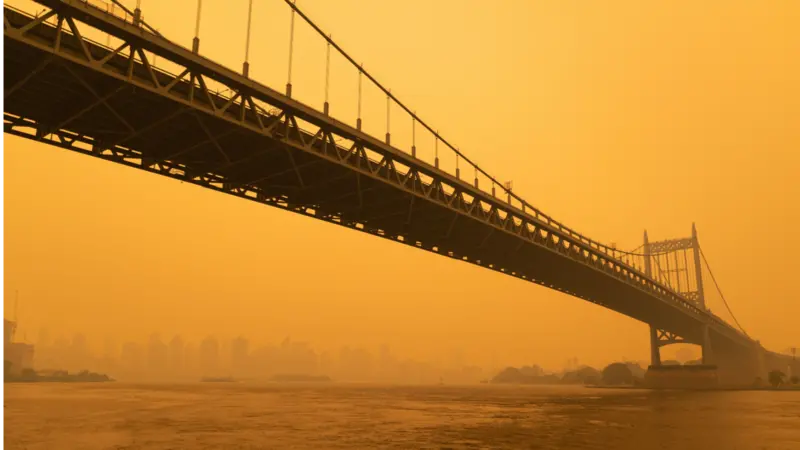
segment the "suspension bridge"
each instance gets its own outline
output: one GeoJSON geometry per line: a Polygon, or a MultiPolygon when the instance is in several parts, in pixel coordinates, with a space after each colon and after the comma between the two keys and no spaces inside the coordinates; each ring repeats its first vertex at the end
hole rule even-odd
{"type": "Polygon", "coordinates": [[[277,90],[249,77],[249,49],[252,2],[247,22],[247,50],[241,71],[231,69],[201,56],[199,32],[202,5],[198,0],[197,25],[191,49],[174,43],[144,21],[139,4],[132,11],[118,1],[34,0],[46,10],[33,13],[4,5],[4,132],[272,206],[493,270],[592,302],[650,325],[651,364],[661,365],[659,348],[679,342],[702,346],[704,363],[718,367],[720,384],[746,384],[774,369],[800,371],[791,356],[770,352],[736,326],[729,324],[706,308],[702,263],[703,255],[694,225],[690,237],[650,242],[646,232],[642,247],[628,252],[586,237],[540,211],[475,163],[412,111],[351,57],[291,1],[285,0],[291,21],[288,81],[284,89],[277,90]],[[292,46],[296,19],[308,24],[326,42],[329,68],[331,50],[344,57],[358,74],[358,113],[354,123],[330,114],[327,80],[322,110],[292,99],[292,46]],[[361,83],[370,83],[386,95],[386,135],[378,138],[362,130],[361,83]],[[412,122],[412,145],[405,150],[392,145],[390,129],[392,106],[412,122]],[[432,136],[435,158],[431,163],[417,156],[418,133],[432,136]],[[440,165],[440,151],[454,155],[455,167],[440,165]],[[109,36],[106,44],[87,38],[86,29],[109,36]],[[157,68],[156,57],[176,70],[157,68]],[[109,45],[112,36],[119,45],[109,45]]]}

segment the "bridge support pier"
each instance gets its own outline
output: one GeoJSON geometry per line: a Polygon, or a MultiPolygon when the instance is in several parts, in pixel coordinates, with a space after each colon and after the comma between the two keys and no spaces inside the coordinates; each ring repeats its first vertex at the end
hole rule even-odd
{"type": "MultiPolygon", "coordinates": [[[[765,359],[765,351],[761,345],[760,341],[756,341],[756,347],[754,351],[754,365],[757,376],[766,382],[768,382],[768,373],[769,371],[765,359]]],[[[781,368],[777,368],[778,370],[783,369],[781,368]]]]}
{"type": "Polygon", "coordinates": [[[660,352],[660,348],[657,329],[654,325],[650,325],[650,336],[651,366],[661,366],[660,352]]]}
{"type": "Polygon", "coordinates": [[[714,361],[709,329],[709,328],[706,324],[703,328],[703,343],[701,347],[702,351],[702,361],[704,365],[708,365],[713,364],[713,359],[714,361]]]}

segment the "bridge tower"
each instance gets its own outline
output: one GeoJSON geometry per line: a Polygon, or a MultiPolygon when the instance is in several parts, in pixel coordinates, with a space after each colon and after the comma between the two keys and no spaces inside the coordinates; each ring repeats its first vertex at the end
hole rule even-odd
{"type": "MultiPolygon", "coordinates": [[[[643,252],[644,256],[644,270],[646,275],[670,288],[696,304],[699,308],[706,310],[702,271],[700,248],[696,227],[693,222],[691,237],[651,242],[649,241],[647,231],[644,232],[643,252]]],[[[651,365],[661,365],[660,348],[670,344],[687,342],[683,338],[667,331],[659,329],[651,323],[650,327],[651,365]]],[[[703,329],[703,341],[701,345],[704,364],[710,364],[712,359],[711,344],[708,328],[703,329]]]]}

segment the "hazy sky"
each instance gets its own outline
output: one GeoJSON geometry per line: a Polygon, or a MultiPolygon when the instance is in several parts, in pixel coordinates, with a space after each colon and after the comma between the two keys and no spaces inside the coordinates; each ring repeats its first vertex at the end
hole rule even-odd
{"type": "MultiPolygon", "coordinates": [[[[598,240],[633,249],[640,244],[645,227],[652,240],[687,236],[696,221],[702,246],[737,317],[749,333],[774,350],[800,344],[800,308],[795,281],[800,244],[796,238],[800,209],[800,28],[800,1],[639,2],[425,0],[298,0],[299,5],[382,82],[482,166],[501,179],[513,179],[515,191],[555,218],[598,240]]],[[[181,331],[186,337],[247,335],[254,340],[278,340],[289,334],[328,349],[345,343],[388,344],[401,353],[422,358],[461,347],[468,359],[561,364],[569,355],[594,364],[621,357],[648,359],[648,326],[588,303],[526,282],[339,227],[103,161],[5,135],[5,315],[11,317],[14,291],[19,289],[21,327],[33,341],[40,326],[67,335],[80,330],[95,338],[129,339],[181,331]]],[[[282,0],[255,0],[250,76],[282,91],[287,77],[289,10],[282,0]]],[[[204,0],[200,53],[239,71],[243,59],[247,1],[204,0]]],[[[325,46],[298,20],[293,73],[295,98],[322,109],[325,46]]],[[[145,19],[171,39],[190,47],[194,26],[195,0],[142,1],[145,19]]],[[[331,114],[353,122],[356,112],[356,75],[339,59],[333,59],[331,114]]],[[[385,134],[384,99],[367,90],[364,118],[367,131],[385,134]]],[[[393,143],[407,149],[410,120],[392,111],[393,143]]],[[[729,317],[708,279],[709,304],[718,315],[729,317]]],[[[432,138],[417,137],[420,156],[432,158],[432,138]]]]}

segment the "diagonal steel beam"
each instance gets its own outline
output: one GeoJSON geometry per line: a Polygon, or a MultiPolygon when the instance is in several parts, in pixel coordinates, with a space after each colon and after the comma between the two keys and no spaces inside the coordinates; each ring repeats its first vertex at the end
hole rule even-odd
{"type": "Polygon", "coordinates": [[[109,111],[113,115],[131,132],[134,132],[134,127],[113,108],[108,102],[109,101],[103,99],[92,86],[70,68],[68,62],[62,62],[62,66],[88,91],[106,107],[109,111]]]}
{"type": "Polygon", "coordinates": [[[485,248],[486,244],[490,238],[494,233],[496,229],[492,227],[489,231],[478,246],[477,248],[480,249],[485,248]]]}
{"type": "Polygon", "coordinates": [[[51,9],[51,10],[22,27],[17,30],[20,34],[23,34],[30,30],[34,27],[45,22],[56,14],[56,11],[51,9]]]}
{"type": "MultiPolygon", "coordinates": [[[[217,172],[224,170],[249,162],[259,157],[278,151],[273,148],[266,148],[266,149],[255,152],[245,157],[235,160],[233,160],[225,164],[213,167],[207,170],[217,172]]],[[[270,132],[276,125],[280,123],[280,115],[271,124],[263,130],[266,133],[270,132]]],[[[209,141],[205,143],[211,142],[209,141]]]]}
{"type": "Polygon", "coordinates": [[[86,40],[82,37],[79,30],[72,17],[67,16],[66,20],[73,34],[77,39],[84,54],[86,58],[90,63],[94,61],[90,51],[86,44],[86,40]]]}
{"type": "Polygon", "coordinates": [[[13,94],[18,90],[25,86],[31,79],[43,70],[54,60],[52,55],[39,62],[41,63],[23,78],[16,83],[10,88],[5,90],[4,95],[4,100],[6,100],[13,94]]]}
{"type": "Polygon", "coordinates": [[[286,115],[286,119],[284,122],[284,133],[282,141],[283,141],[286,153],[293,168],[300,186],[302,188],[306,187],[301,174],[298,168],[294,158],[293,153],[289,145],[289,135],[290,127],[289,123],[294,118],[290,115],[286,115]]]}
{"type": "Polygon", "coordinates": [[[408,213],[406,219],[406,224],[409,225],[411,224],[413,209],[416,197],[415,195],[410,195],[410,200],[408,208],[408,213]]]}
{"type": "MultiPolygon", "coordinates": [[[[191,145],[183,148],[164,157],[160,159],[162,159],[170,161],[176,158],[184,155],[196,149],[205,145],[210,144],[214,142],[211,137],[206,139],[191,145]]],[[[230,128],[225,131],[217,134],[213,139],[220,139],[226,136],[237,133],[238,129],[234,128],[230,128]]],[[[209,172],[204,170],[203,172],[209,172]]]]}
{"type": "Polygon", "coordinates": [[[101,66],[105,65],[109,60],[115,56],[120,54],[126,47],[130,46],[130,43],[124,42],[114,50],[96,62],[101,66]]]}
{"type": "Polygon", "coordinates": [[[444,236],[443,235],[443,239],[448,240],[451,236],[453,230],[458,219],[461,215],[459,212],[455,212],[453,217],[447,230],[444,236]]]}
{"type": "Polygon", "coordinates": [[[296,192],[301,195],[320,195],[314,191],[316,191],[328,185],[353,177],[353,173],[347,173],[338,175],[321,180],[317,180],[314,184],[299,190],[295,188],[296,192]]]}
{"type": "Polygon", "coordinates": [[[199,114],[195,113],[194,115],[201,128],[209,139],[214,145],[218,151],[220,153],[227,163],[230,163],[231,161],[228,155],[219,143],[217,139],[211,133],[203,122],[199,114]]]}
{"type": "Polygon", "coordinates": [[[112,145],[114,146],[118,146],[135,138],[183,114],[190,110],[189,108],[183,105],[179,105],[174,111],[159,119],[157,119],[149,124],[134,131],[112,145]]]}
{"type": "Polygon", "coordinates": [[[366,223],[375,222],[395,217],[407,213],[403,210],[400,209],[393,211],[371,216],[361,216],[360,219],[366,223]]]}
{"type": "Polygon", "coordinates": [[[81,117],[85,114],[108,100],[115,95],[129,87],[128,85],[120,85],[118,88],[103,96],[98,98],[93,102],[65,119],[60,123],[53,127],[54,130],[59,130],[65,127],[73,121],[81,117]]]}
{"type": "MultiPolygon", "coordinates": [[[[321,159],[315,159],[315,160],[294,166],[290,168],[255,179],[244,184],[252,184],[264,182],[271,180],[276,178],[296,171],[297,170],[305,168],[325,162],[325,160],[321,159]]],[[[315,187],[317,183],[314,184],[307,187],[311,188],[315,187]]]]}
{"type": "MultiPolygon", "coordinates": [[[[406,207],[406,195],[391,195],[380,199],[382,200],[365,206],[364,205],[354,208],[342,208],[337,211],[344,215],[357,215],[361,217],[366,213],[378,213],[382,214],[387,207],[397,208],[399,212],[404,214],[407,212],[406,207]]],[[[319,201],[320,204],[327,205],[332,205],[337,202],[353,195],[351,192],[334,198],[324,198],[319,201]]],[[[377,186],[365,189],[365,191],[378,190],[377,186]]]]}

